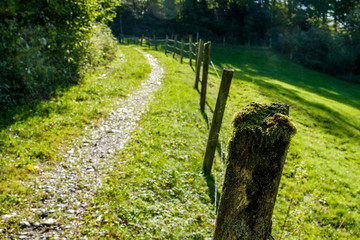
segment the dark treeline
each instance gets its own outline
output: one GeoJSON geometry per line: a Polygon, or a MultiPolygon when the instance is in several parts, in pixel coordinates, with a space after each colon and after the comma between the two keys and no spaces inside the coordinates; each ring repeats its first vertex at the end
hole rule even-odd
{"type": "Polygon", "coordinates": [[[197,33],[204,39],[219,42],[225,41],[229,43],[262,46],[270,46],[286,54],[292,59],[304,65],[348,80],[359,81],[360,69],[360,0],[242,0],[145,0],[141,1],[131,0],[125,0],[117,10],[117,15],[111,25],[113,32],[116,36],[125,35],[143,35],[164,37],[167,33],[170,37],[174,33],[184,36],[191,34],[195,37],[197,33]]]}

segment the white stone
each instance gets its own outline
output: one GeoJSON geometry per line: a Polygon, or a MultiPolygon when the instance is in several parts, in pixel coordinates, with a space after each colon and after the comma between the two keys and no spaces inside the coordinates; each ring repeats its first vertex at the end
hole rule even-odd
{"type": "Polygon", "coordinates": [[[46,219],[43,223],[45,225],[52,225],[56,223],[56,220],[52,218],[48,218],[50,219],[46,219]]]}
{"type": "Polygon", "coordinates": [[[20,220],[20,225],[21,225],[25,227],[31,227],[31,225],[28,221],[24,220],[22,220],[21,222],[20,220]]]}
{"type": "Polygon", "coordinates": [[[15,215],[3,215],[1,219],[6,221],[7,220],[8,220],[14,216],[15,215]]]}

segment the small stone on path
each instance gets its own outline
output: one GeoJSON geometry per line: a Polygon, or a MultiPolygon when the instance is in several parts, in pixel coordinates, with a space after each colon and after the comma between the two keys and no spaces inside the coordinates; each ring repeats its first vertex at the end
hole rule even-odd
{"type": "Polygon", "coordinates": [[[42,223],[45,225],[52,225],[56,223],[56,220],[52,218],[48,219],[47,219],[42,223]]]}
{"type": "Polygon", "coordinates": [[[31,225],[28,221],[24,220],[22,220],[21,222],[20,220],[20,225],[23,227],[31,227],[31,225]]]}
{"type": "Polygon", "coordinates": [[[12,215],[6,214],[8,215],[3,215],[1,219],[6,221],[7,220],[8,220],[14,216],[16,215],[14,214],[10,214],[12,215]]]}
{"type": "Polygon", "coordinates": [[[75,212],[75,210],[71,209],[70,208],[67,212],[71,214],[74,214],[75,212]]]}

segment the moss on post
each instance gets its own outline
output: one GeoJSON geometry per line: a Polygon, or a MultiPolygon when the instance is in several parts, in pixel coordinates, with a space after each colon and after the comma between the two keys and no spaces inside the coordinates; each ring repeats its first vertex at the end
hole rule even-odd
{"type": "Polygon", "coordinates": [[[283,168],[287,152],[292,136],[296,133],[296,129],[294,125],[288,117],[289,109],[288,105],[278,104],[265,105],[265,104],[252,103],[236,113],[233,123],[233,134],[228,146],[228,152],[227,167],[219,209],[215,228],[214,239],[219,239],[264,240],[268,238],[271,227],[271,219],[283,168]]]}

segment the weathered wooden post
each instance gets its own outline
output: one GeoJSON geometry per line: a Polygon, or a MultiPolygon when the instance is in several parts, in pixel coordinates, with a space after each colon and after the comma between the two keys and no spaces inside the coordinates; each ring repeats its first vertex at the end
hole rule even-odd
{"type": "Polygon", "coordinates": [[[192,68],[192,35],[189,35],[189,59],[190,65],[192,68]]]}
{"type": "Polygon", "coordinates": [[[140,41],[140,45],[141,47],[143,42],[144,36],[144,35],[143,34],[140,41]]]}
{"type": "Polygon", "coordinates": [[[151,46],[151,44],[150,39],[151,41],[150,37],[147,37],[148,43],[148,48],[152,47],[151,46]]]}
{"type": "Polygon", "coordinates": [[[233,121],[233,134],[228,147],[229,151],[228,155],[226,172],[221,199],[215,226],[214,240],[240,239],[245,240],[263,240],[268,239],[271,227],[271,219],[280,181],[281,176],[291,138],[296,133],[296,129],[294,125],[288,117],[289,109],[289,105],[277,104],[273,103],[269,105],[255,103],[251,103],[236,114],[233,121]]]}
{"type": "Polygon", "coordinates": [[[177,35],[175,35],[174,40],[173,53],[173,58],[175,58],[176,52],[177,39],[177,35]]]}
{"type": "Polygon", "coordinates": [[[195,44],[195,72],[196,70],[197,65],[198,51],[199,44],[197,41],[195,44]]]}
{"type": "Polygon", "coordinates": [[[156,37],[154,34],[153,39],[155,50],[157,50],[157,46],[156,37]]]}
{"type": "Polygon", "coordinates": [[[218,140],[224,112],[229,91],[234,71],[233,69],[224,69],[217,99],[213,116],[210,130],[208,138],[207,145],[203,162],[203,171],[206,176],[210,175],[217,144],[218,140]]]}
{"type": "Polygon", "coordinates": [[[202,112],[204,112],[205,109],[206,95],[207,84],[208,74],[209,65],[210,53],[211,42],[206,42],[208,43],[204,44],[204,52],[203,69],[201,87],[201,92],[200,107],[202,112]]]}
{"type": "Polygon", "coordinates": [[[184,40],[182,37],[181,42],[181,53],[180,62],[183,63],[183,59],[184,47],[184,40]]]}
{"type": "Polygon", "coordinates": [[[165,56],[167,54],[168,40],[168,35],[166,35],[165,46],[165,56]]]}
{"type": "Polygon", "coordinates": [[[202,59],[204,43],[202,39],[201,38],[199,44],[198,49],[196,65],[196,75],[195,84],[195,88],[198,89],[198,84],[200,80],[200,72],[202,59]]]}

